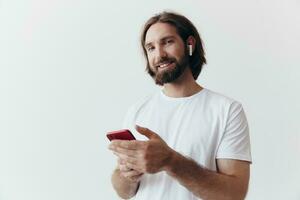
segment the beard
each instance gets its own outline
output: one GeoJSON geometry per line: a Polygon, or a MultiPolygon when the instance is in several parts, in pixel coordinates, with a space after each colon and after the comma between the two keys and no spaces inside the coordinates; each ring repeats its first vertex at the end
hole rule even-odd
{"type": "Polygon", "coordinates": [[[149,67],[148,70],[149,74],[151,75],[154,80],[156,84],[161,86],[165,84],[166,83],[170,83],[174,81],[180,77],[182,75],[186,68],[189,62],[189,56],[187,52],[185,50],[185,54],[178,60],[175,59],[177,58],[171,57],[167,57],[161,58],[161,59],[158,63],[168,62],[172,62],[175,66],[170,68],[170,69],[161,70],[160,72],[159,67],[160,66],[155,66],[154,69],[149,67]]]}

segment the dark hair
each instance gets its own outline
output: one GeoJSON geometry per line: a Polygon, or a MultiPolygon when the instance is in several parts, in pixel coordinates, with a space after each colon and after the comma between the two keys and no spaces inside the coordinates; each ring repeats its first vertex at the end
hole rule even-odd
{"type": "Polygon", "coordinates": [[[167,23],[175,27],[177,32],[185,44],[189,36],[193,36],[196,40],[195,47],[193,54],[190,58],[189,66],[195,80],[197,79],[202,69],[202,67],[206,62],[205,54],[201,38],[197,30],[190,20],[183,16],[179,14],[172,12],[168,12],[164,11],[164,12],[157,14],[149,19],[145,24],[141,35],[141,43],[145,58],[146,58],[147,62],[147,71],[151,76],[151,72],[148,59],[147,56],[147,52],[144,46],[145,44],[145,39],[148,29],[154,24],[159,22],[162,23],[167,23]]]}

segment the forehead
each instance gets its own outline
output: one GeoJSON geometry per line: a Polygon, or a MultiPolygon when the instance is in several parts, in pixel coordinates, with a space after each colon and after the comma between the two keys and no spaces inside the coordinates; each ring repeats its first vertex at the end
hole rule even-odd
{"type": "Polygon", "coordinates": [[[175,27],[167,23],[162,23],[158,22],[158,23],[153,24],[148,30],[146,34],[145,40],[145,44],[152,43],[160,40],[166,37],[172,36],[176,38],[179,38],[179,36],[177,32],[175,27]]]}

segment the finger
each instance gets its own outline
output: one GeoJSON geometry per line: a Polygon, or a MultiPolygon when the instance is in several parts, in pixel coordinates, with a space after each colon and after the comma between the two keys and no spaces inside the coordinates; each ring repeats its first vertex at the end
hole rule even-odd
{"type": "Polygon", "coordinates": [[[127,162],[119,158],[118,159],[118,165],[125,165],[126,163],[127,162]]]}
{"type": "Polygon", "coordinates": [[[133,150],[127,149],[120,147],[115,147],[113,151],[118,153],[127,155],[131,157],[137,157],[138,153],[137,150],[133,150]]]}
{"type": "Polygon", "coordinates": [[[138,171],[142,173],[144,172],[142,167],[140,166],[139,166],[137,162],[126,162],[126,165],[127,167],[136,171],[138,171]]]}
{"type": "Polygon", "coordinates": [[[124,161],[122,159],[118,158],[117,163],[118,161],[118,165],[124,164],[124,161]]]}
{"type": "Polygon", "coordinates": [[[131,140],[132,141],[119,140],[115,140],[110,143],[109,148],[111,150],[115,150],[116,147],[117,149],[117,147],[126,149],[131,150],[136,150],[141,149],[144,145],[145,141],[131,140]]]}
{"type": "Polygon", "coordinates": [[[143,173],[140,172],[135,170],[130,170],[132,171],[122,172],[120,173],[125,177],[130,177],[142,175],[143,173]]]}
{"type": "Polygon", "coordinates": [[[120,165],[125,164],[125,161],[124,161],[118,157],[117,163],[118,167],[119,169],[120,167],[120,165]]]}
{"type": "Polygon", "coordinates": [[[133,170],[132,169],[128,167],[126,166],[128,165],[123,164],[121,165],[119,165],[119,167],[120,171],[125,172],[133,170]]]}
{"type": "Polygon", "coordinates": [[[138,125],[135,126],[135,127],[138,132],[143,135],[150,139],[152,139],[158,137],[158,135],[149,129],[144,127],[142,127],[138,125]]]}
{"type": "Polygon", "coordinates": [[[124,160],[125,163],[129,162],[133,163],[137,163],[137,158],[128,156],[129,155],[119,153],[117,152],[113,152],[113,154],[115,154],[119,159],[124,160]]]}
{"type": "Polygon", "coordinates": [[[131,169],[126,166],[126,162],[123,160],[119,158],[118,159],[118,163],[117,168],[121,171],[128,171],[133,170],[131,169]]]}

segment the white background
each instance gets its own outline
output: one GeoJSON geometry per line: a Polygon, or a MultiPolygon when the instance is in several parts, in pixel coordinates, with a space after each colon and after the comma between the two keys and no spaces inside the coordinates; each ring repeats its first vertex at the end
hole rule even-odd
{"type": "Polygon", "coordinates": [[[240,1],[236,0],[222,1],[163,1],[159,0],[147,1],[53,0],[0,0],[0,200],[76,200],[117,199],[110,183],[110,176],[115,164],[115,158],[107,148],[109,143],[105,136],[106,131],[121,128],[122,120],[128,107],[138,99],[159,89],[144,71],[145,65],[139,45],[139,36],[143,23],[154,14],[165,9],[176,11],[185,15],[196,25],[204,42],[208,62],[198,80],[203,86],[236,99],[243,104],[250,124],[253,162],[251,169],[251,180],[247,199],[252,200],[279,199],[300,200],[300,130],[299,126],[300,104],[300,63],[299,59],[300,45],[300,0],[256,0],[240,1]]]}

